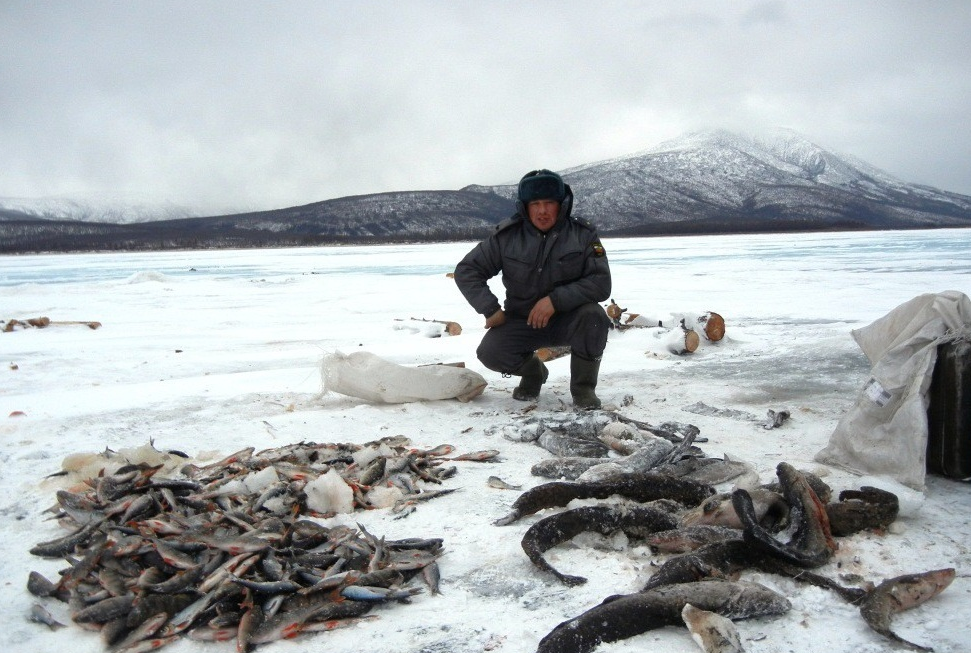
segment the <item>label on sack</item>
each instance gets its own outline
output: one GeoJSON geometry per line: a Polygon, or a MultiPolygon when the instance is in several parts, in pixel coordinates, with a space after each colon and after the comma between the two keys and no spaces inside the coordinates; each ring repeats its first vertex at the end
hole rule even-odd
{"type": "Polygon", "coordinates": [[[892,394],[887,391],[876,379],[871,377],[865,385],[863,389],[863,394],[881,408],[886,406],[892,398],[892,394]]]}

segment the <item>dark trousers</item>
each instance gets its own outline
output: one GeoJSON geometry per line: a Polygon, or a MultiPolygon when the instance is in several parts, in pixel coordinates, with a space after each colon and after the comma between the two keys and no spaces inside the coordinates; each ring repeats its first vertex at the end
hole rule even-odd
{"type": "Polygon", "coordinates": [[[605,348],[610,327],[610,320],[603,308],[595,303],[585,304],[570,312],[553,314],[546,328],[538,329],[529,326],[524,317],[506,316],[505,324],[487,330],[477,350],[477,357],[484,366],[496,372],[510,374],[518,370],[535,350],[542,347],[570,345],[572,354],[588,360],[599,360],[605,348]]]}

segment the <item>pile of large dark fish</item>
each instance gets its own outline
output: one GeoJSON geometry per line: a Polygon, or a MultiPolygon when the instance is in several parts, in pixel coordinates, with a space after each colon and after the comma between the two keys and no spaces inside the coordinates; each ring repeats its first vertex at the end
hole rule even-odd
{"type": "MultiPolygon", "coordinates": [[[[205,466],[187,464],[172,478],[162,478],[159,465],[130,464],[86,481],[81,491],[60,490],[52,510],[70,534],[32,547],[31,554],[67,560],[69,565],[54,582],[32,571],[27,586],[32,595],[66,601],[75,624],[100,632],[106,646],[127,653],[154,650],[182,636],[200,640],[236,640],[238,651],[308,632],[330,630],[365,619],[376,604],[403,603],[426,587],[437,594],[439,580],[437,560],[444,548],[441,537],[389,540],[370,533],[363,527],[325,526],[310,517],[319,517],[305,491],[309,483],[337,470],[353,500],[353,509],[368,508],[371,488],[394,487],[397,498],[392,509],[405,516],[419,502],[452,490],[436,488],[457,471],[445,461],[490,459],[496,452],[489,451],[450,457],[454,447],[444,445],[425,451],[409,448],[404,438],[389,438],[366,445],[300,443],[255,453],[252,447],[205,466]],[[246,483],[256,477],[263,483],[246,483]]],[[[32,618],[55,628],[61,625],[40,602],[33,606],[32,618]]]]}
{"type": "Polygon", "coordinates": [[[919,605],[945,589],[956,575],[950,567],[849,587],[811,570],[830,563],[838,546],[834,538],[869,529],[886,530],[897,517],[900,505],[895,494],[870,486],[840,492],[834,501],[832,489],[819,478],[783,462],[777,465],[777,482],[760,486],[748,478],[731,492],[718,494],[713,486],[752,471],[737,461],[707,458],[696,446],[698,429],[690,425],[671,424],[656,428],[603,411],[573,417],[526,416],[493,430],[512,440],[533,441],[557,456],[534,467],[533,474],[564,479],[542,484],[525,491],[495,525],[504,526],[543,510],[564,507],[576,499],[612,500],[563,510],[531,524],[522,539],[522,548],[534,565],[570,587],[587,582],[585,578],[560,572],[544,558],[544,552],[586,531],[607,535],[619,531],[644,541],[661,554],[675,553],[661,564],[639,593],[608,596],[602,603],[556,626],[539,644],[538,653],[588,653],[601,643],[620,640],[666,625],[684,624],[707,653],[732,653],[743,650],[731,619],[781,614],[791,608],[788,599],[757,583],[727,580],[748,569],[777,574],[828,589],[860,609],[863,619],[874,630],[898,645],[917,650],[931,650],[897,636],[889,627],[894,613],[919,605]]]}

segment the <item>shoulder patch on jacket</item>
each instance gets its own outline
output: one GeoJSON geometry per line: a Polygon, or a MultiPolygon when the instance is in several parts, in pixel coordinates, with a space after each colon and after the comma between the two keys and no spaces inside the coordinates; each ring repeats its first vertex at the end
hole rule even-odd
{"type": "Polygon", "coordinates": [[[598,239],[591,242],[591,247],[593,251],[593,255],[598,258],[606,256],[605,250],[600,240],[598,239]]]}

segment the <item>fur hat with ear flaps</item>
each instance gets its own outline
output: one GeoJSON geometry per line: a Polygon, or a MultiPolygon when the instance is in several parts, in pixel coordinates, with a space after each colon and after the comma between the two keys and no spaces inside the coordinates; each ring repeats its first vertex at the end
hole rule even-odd
{"type": "Polygon", "coordinates": [[[562,178],[557,174],[545,168],[527,173],[519,182],[518,191],[518,200],[524,204],[534,201],[546,199],[562,202],[566,195],[565,185],[562,178]]]}

